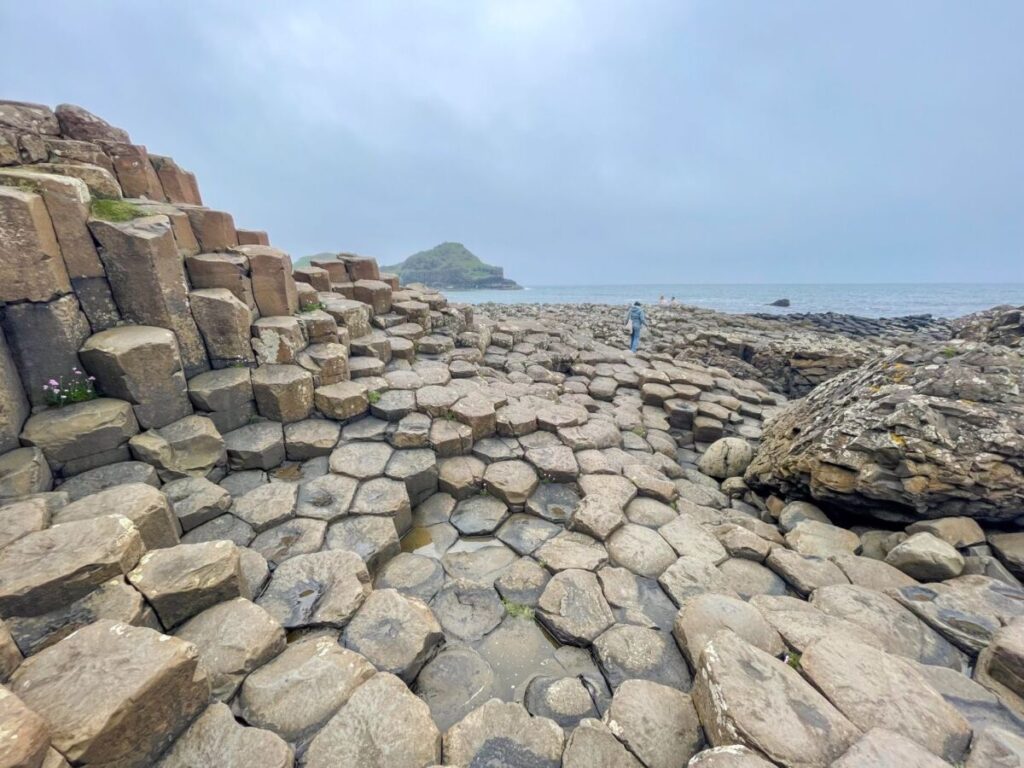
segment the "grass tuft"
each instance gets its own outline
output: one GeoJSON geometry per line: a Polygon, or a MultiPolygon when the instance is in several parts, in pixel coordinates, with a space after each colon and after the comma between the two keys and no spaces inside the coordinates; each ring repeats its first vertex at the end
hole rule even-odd
{"type": "Polygon", "coordinates": [[[516,603],[511,601],[503,600],[503,604],[508,614],[513,617],[520,618],[533,619],[535,614],[533,608],[527,605],[516,603]]]}

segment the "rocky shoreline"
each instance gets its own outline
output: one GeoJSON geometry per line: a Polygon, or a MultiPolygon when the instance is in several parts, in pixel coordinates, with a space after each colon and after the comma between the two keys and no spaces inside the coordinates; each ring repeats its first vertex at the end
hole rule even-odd
{"type": "Polygon", "coordinates": [[[456,305],[421,285],[400,286],[370,258],[343,254],[300,269],[261,232],[236,229],[230,214],[203,207],[194,177],[84,110],[0,102],[0,630],[0,765],[195,768],[562,766],[566,768],[982,767],[1024,764],[1024,367],[1022,309],[1004,307],[950,323],[925,317],[872,320],[835,315],[734,316],[686,307],[652,307],[639,354],[628,353],[624,308],[594,305],[456,305]]]}

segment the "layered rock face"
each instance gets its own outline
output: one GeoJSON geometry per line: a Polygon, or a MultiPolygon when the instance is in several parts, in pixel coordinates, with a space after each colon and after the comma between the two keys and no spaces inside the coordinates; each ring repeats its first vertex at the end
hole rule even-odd
{"type": "Polygon", "coordinates": [[[933,323],[742,319],[680,308],[662,309],[640,355],[625,352],[624,307],[453,307],[442,294],[381,274],[374,259],[341,254],[297,271],[262,232],[237,230],[228,214],[202,207],[193,177],[83,109],[0,103],[0,178],[15,178],[0,225],[7,274],[0,376],[0,765],[196,768],[501,766],[587,768],[846,768],[1016,765],[1024,761],[1024,540],[1011,521],[1020,455],[1019,357],[1005,348],[963,341],[875,360],[867,350],[947,331],[933,323]],[[864,364],[791,403],[741,348],[717,342],[726,328],[766,350],[788,341],[782,379],[807,341],[866,355],[864,364]],[[814,469],[851,461],[860,434],[868,447],[858,485],[813,505],[809,482],[775,469],[827,455],[814,469]],[[831,508],[864,509],[884,504],[887,528],[836,526],[831,508]],[[63,377],[87,387],[60,408],[48,379],[63,377]],[[792,427],[830,438],[797,451],[792,427]],[[912,513],[916,520],[901,531],[892,517],[912,513]],[[903,436],[881,451],[882,433],[903,436]]]}
{"type": "Polygon", "coordinates": [[[804,494],[820,501],[890,519],[966,516],[993,521],[1010,521],[1024,513],[1024,357],[1018,352],[976,343],[933,345],[899,351],[825,383],[771,422],[745,477],[750,485],[791,494],[804,494]]]}

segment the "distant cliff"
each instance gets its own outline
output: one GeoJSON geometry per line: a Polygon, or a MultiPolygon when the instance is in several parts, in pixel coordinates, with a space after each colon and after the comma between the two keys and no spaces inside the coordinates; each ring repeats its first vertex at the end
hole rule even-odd
{"type": "Polygon", "coordinates": [[[414,254],[399,264],[381,268],[386,271],[398,274],[402,283],[422,283],[432,288],[461,290],[474,289],[490,289],[513,290],[522,289],[517,283],[504,277],[503,268],[486,264],[460,243],[446,242],[431,249],[414,254]]]}

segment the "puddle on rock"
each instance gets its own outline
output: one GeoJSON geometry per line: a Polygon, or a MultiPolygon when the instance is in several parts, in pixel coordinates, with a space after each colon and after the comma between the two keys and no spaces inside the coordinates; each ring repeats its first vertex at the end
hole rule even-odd
{"type": "Polygon", "coordinates": [[[440,560],[458,539],[458,534],[455,528],[446,522],[434,525],[423,527],[413,527],[401,538],[401,548],[402,552],[418,554],[440,560]]]}
{"type": "Polygon", "coordinates": [[[502,623],[485,638],[472,646],[491,666],[494,673],[493,696],[505,701],[522,702],[526,687],[530,680],[539,675],[556,677],[581,674],[596,675],[600,680],[600,672],[586,651],[562,646],[533,619],[515,616],[507,616],[502,623]]]}

